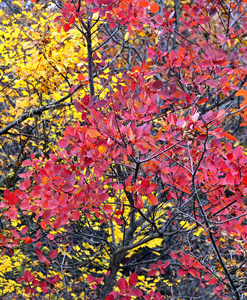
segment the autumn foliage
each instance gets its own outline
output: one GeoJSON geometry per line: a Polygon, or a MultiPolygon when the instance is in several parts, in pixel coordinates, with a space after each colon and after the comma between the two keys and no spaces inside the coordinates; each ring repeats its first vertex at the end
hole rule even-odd
{"type": "MultiPolygon", "coordinates": [[[[247,295],[246,273],[247,229],[247,160],[245,130],[247,119],[246,1],[202,0],[189,1],[107,0],[80,0],[40,4],[36,2],[28,13],[24,9],[13,23],[4,19],[1,26],[2,70],[6,71],[1,80],[3,88],[0,92],[8,117],[1,124],[0,133],[3,137],[24,140],[12,183],[4,186],[0,203],[2,232],[0,238],[3,261],[11,265],[6,278],[16,281],[15,288],[3,289],[2,297],[33,299],[95,299],[104,300],[125,299],[244,299],[247,295]],[[28,19],[30,23],[10,39],[11,33],[18,24],[28,19]],[[24,129],[27,125],[32,127],[34,142],[31,146],[24,129]],[[13,65],[14,44],[20,53],[13,65]],[[38,24],[45,30],[42,36],[38,24]]],[[[11,18],[9,10],[5,9],[2,14],[11,18]]]]}

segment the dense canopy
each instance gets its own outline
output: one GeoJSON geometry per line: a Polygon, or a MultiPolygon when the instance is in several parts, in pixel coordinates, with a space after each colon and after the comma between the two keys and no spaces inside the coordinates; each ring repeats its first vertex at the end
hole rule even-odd
{"type": "Polygon", "coordinates": [[[179,299],[245,299],[247,295],[247,220],[247,157],[246,146],[247,104],[247,0],[233,0],[134,0],[20,1],[1,1],[0,20],[0,209],[0,250],[0,296],[4,299],[58,299],[123,300],[142,299],[146,300],[179,299]]]}

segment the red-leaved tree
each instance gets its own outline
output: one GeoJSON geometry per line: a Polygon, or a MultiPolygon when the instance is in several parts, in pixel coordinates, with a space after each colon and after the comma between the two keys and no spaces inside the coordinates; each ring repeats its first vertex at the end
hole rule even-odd
{"type": "Polygon", "coordinates": [[[38,293],[44,296],[56,292],[59,299],[135,299],[244,299],[247,294],[246,273],[247,229],[246,217],[247,177],[247,157],[244,151],[247,116],[247,92],[245,88],[247,77],[246,17],[247,1],[202,0],[168,3],[162,1],[134,0],[80,0],[75,3],[70,1],[62,4],[59,15],[54,20],[58,25],[58,34],[64,31],[77,30],[87,51],[87,56],[81,59],[86,68],[78,77],[78,84],[69,89],[68,94],[81,116],[74,126],[66,127],[58,144],[59,150],[50,151],[49,158],[33,156],[23,162],[27,172],[20,175],[23,180],[16,191],[6,190],[0,204],[5,224],[17,219],[22,223],[15,228],[11,225],[0,236],[3,253],[12,255],[15,248],[34,250],[24,254],[39,262],[32,266],[32,262],[17,281],[26,287],[26,293],[33,297],[38,293]],[[55,275],[40,281],[35,274],[38,269],[45,274],[53,270],[55,275]]]}

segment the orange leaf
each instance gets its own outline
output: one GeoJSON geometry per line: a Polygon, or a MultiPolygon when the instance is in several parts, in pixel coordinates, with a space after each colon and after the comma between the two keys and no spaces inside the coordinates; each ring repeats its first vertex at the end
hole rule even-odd
{"type": "Polygon", "coordinates": [[[177,91],[172,95],[176,98],[178,98],[182,95],[182,91],[177,91]]]}
{"type": "Polygon", "coordinates": [[[156,140],[159,140],[161,137],[163,133],[162,129],[161,127],[157,133],[156,138],[156,140]]]}
{"type": "Polygon", "coordinates": [[[150,193],[148,196],[149,198],[149,202],[153,205],[157,205],[158,203],[158,198],[154,195],[150,193]]]}
{"type": "Polygon", "coordinates": [[[41,221],[40,224],[41,228],[45,230],[46,230],[46,226],[45,222],[41,221]]]}
{"type": "Polygon", "coordinates": [[[148,7],[149,6],[149,2],[144,0],[140,1],[140,6],[143,7],[148,7]]]}
{"type": "Polygon", "coordinates": [[[25,239],[24,243],[26,244],[30,244],[32,241],[33,240],[29,237],[25,239]]]}
{"type": "Polygon", "coordinates": [[[48,176],[44,176],[42,179],[42,183],[45,185],[49,183],[49,179],[50,180],[48,176]]]}
{"type": "Polygon", "coordinates": [[[97,137],[101,135],[100,134],[97,130],[94,129],[91,129],[87,130],[87,134],[90,136],[88,137],[95,138],[97,137]]]}
{"type": "Polygon", "coordinates": [[[157,13],[159,10],[159,5],[155,3],[153,3],[152,5],[151,3],[150,10],[152,13],[157,13]]]}
{"type": "Polygon", "coordinates": [[[247,96],[247,90],[244,89],[240,89],[240,91],[239,89],[235,95],[236,96],[247,96]]]}
{"type": "Polygon", "coordinates": [[[225,132],[224,134],[226,138],[230,139],[231,140],[235,141],[239,140],[230,134],[225,132]]]}
{"type": "Polygon", "coordinates": [[[134,194],[139,188],[138,187],[129,185],[129,186],[126,187],[126,191],[129,192],[131,192],[131,190],[134,194]]]}
{"type": "Polygon", "coordinates": [[[85,76],[81,73],[79,74],[78,75],[78,80],[81,81],[85,79],[85,76]]]}

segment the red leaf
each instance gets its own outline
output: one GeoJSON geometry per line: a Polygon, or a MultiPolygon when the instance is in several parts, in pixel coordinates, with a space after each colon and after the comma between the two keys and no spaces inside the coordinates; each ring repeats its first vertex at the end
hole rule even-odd
{"type": "Polygon", "coordinates": [[[206,273],[203,277],[204,280],[207,281],[211,278],[211,275],[208,273],[206,273]]]}
{"type": "Polygon", "coordinates": [[[8,215],[11,220],[17,220],[17,211],[16,207],[11,207],[7,213],[5,214],[8,215]]]}
{"type": "Polygon", "coordinates": [[[247,185],[247,175],[243,178],[243,181],[242,179],[243,184],[247,185]]]}
{"type": "Polygon", "coordinates": [[[129,145],[127,145],[127,154],[130,156],[132,153],[132,147],[129,145]]]}
{"type": "Polygon", "coordinates": [[[47,235],[47,236],[50,240],[54,240],[54,235],[50,233],[50,234],[47,235]]]}
{"type": "Polygon", "coordinates": [[[132,273],[129,278],[129,285],[130,287],[134,287],[137,283],[138,281],[138,277],[136,273],[132,273]]]}
{"type": "Polygon", "coordinates": [[[171,258],[174,259],[178,259],[178,255],[176,254],[172,251],[170,253],[171,258]]]}
{"type": "Polygon", "coordinates": [[[213,278],[209,280],[208,283],[208,284],[213,285],[217,284],[217,282],[218,282],[216,278],[213,278]]]}
{"type": "Polygon", "coordinates": [[[189,272],[181,269],[178,269],[177,271],[177,275],[180,277],[182,277],[188,273],[189,272]]]}
{"type": "Polygon", "coordinates": [[[104,275],[106,277],[110,275],[111,271],[107,271],[104,275]]]}
{"type": "Polygon", "coordinates": [[[155,276],[158,271],[158,270],[153,269],[148,272],[148,276],[155,276]]]}
{"type": "Polygon", "coordinates": [[[198,276],[197,277],[200,275],[198,271],[194,269],[189,269],[190,270],[188,272],[194,277],[198,276]]]}
{"type": "Polygon", "coordinates": [[[20,283],[24,280],[23,277],[21,277],[17,279],[17,283],[20,283]]]}
{"type": "Polygon", "coordinates": [[[16,195],[17,194],[15,194],[11,192],[8,194],[8,200],[11,205],[15,205],[15,204],[19,203],[20,200],[19,199],[16,195]]]}
{"type": "Polygon", "coordinates": [[[159,25],[163,24],[164,21],[162,16],[158,14],[154,16],[154,19],[159,25]]]}
{"type": "Polygon", "coordinates": [[[155,263],[151,263],[153,264],[149,264],[149,268],[152,269],[156,269],[157,268],[157,264],[155,263]]]}
{"type": "Polygon", "coordinates": [[[110,28],[113,29],[116,27],[116,23],[111,22],[113,23],[110,24],[110,28]]]}
{"type": "Polygon", "coordinates": [[[99,10],[99,8],[97,7],[90,9],[90,12],[93,13],[97,13],[99,10]]]}
{"type": "Polygon", "coordinates": [[[138,209],[142,209],[143,207],[143,203],[142,199],[137,199],[134,204],[134,206],[138,209]]]}
{"type": "Polygon", "coordinates": [[[104,205],[103,208],[103,210],[107,213],[112,213],[113,211],[113,207],[112,206],[107,204],[108,205],[104,205]]]}
{"type": "Polygon", "coordinates": [[[74,219],[72,220],[77,221],[80,219],[81,213],[78,211],[74,211],[71,215],[70,219],[74,219]]]}
{"type": "Polygon", "coordinates": [[[113,218],[118,225],[120,225],[124,224],[124,220],[122,219],[116,218],[118,217],[113,217],[113,218]]]}
{"type": "Polygon", "coordinates": [[[35,186],[34,186],[32,191],[31,192],[31,196],[34,198],[38,198],[42,196],[43,196],[44,193],[42,189],[42,186],[37,185],[35,186]]]}
{"type": "Polygon", "coordinates": [[[57,144],[58,144],[58,147],[63,148],[67,147],[70,143],[67,141],[63,139],[59,140],[57,144]]]}
{"type": "Polygon", "coordinates": [[[47,283],[43,281],[42,280],[39,284],[39,285],[41,288],[43,293],[47,293],[48,292],[47,287],[47,283]]]}
{"type": "Polygon", "coordinates": [[[64,184],[62,188],[64,192],[69,192],[73,190],[74,188],[75,187],[71,184],[69,183],[65,183],[67,184],[64,184]]]}
{"type": "Polygon", "coordinates": [[[140,289],[131,289],[130,292],[130,294],[136,297],[140,297],[144,294],[143,293],[140,289]]]}
{"type": "Polygon", "coordinates": [[[73,16],[72,15],[69,21],[69,23],[70,25],[74,23],[75,21],[75,17],[73,16]]]}
{"type": "Polygon", "coordinates": [[[38,280],[33,280],[32,283],[34,287],[38,286],[39,282],[38,280]]]}
{"type": "Polygon", "coordinates": [[[65,23],[63,26],[64,31],[67,32],[70,30],[70,24],[69,23],[65,23]]]}
{"type": "Polygon", "coordinates": [[[199,6],[195,5],[194,5],[192,9],[193,13],[197,15],[199,14],[201,10],[199,6]]]}
{"type": "Polygon", "coordinates": [[[87,278],[87,280],[90,284],[91,283],[95,282],[95,278],[91,275],[90,274],[87,278]]]}
{"type": "Polygon", "coordinates": [[[34,174],[33,178],[36,183],[39,184],[41,183],[41,177],[39,175],[35,174],[34,174]]]}
{"type": "Polygon", "coordinates": [[[21,232],[22,235],[25,235],[26,234],[28,230],[28,226],[25,225],[22,229],[21,232]]]}
{"type": "Polygon", "coordinates": [[[53,224],[53,226],[52,227],[57,230],[58,229],[60,228],[62,224],[62,220],[61,217],[58,217],[53,224]]]}
{"type": "Polygon", "coordinates": [[[45,221],[49,220],[53,213],[53,211],[49,209],[47,210],[45,210],[42,216],[44,221],[45,221]]]}
{"type": "Polygon", "coordinates": [[[204,98],[200,100],[199,99],[198,104],[202,104],[208,101],[208,98],[204,98]]]}
{"type": "Polygon", "coordinates": [[[58,249],[53,249],[55,250],[50,251],[49,256],[54,259],[58,256],[58,249]]]}
{"type": "Polygon", "coordinates": [[[24,274],[24,278],[25,282],[29,282],[27,281],[31,280],[32,276],[31,272],[28,270],[26,270],[24,274]]]}
{"type": "Polygon", "coordinates": [[[153,88],[157,89],[161,89],[163,86],[163,81],[159,80],[156,80],[153,84],[153,88]]]}
{"type": "Polygon", "coordinates": [[[148,187],[145,189],[145,193],[148,194],[149,194],[156,190],[157,189],[157,185],[158,184],[154,183],[152,184],[148,187]]]}
{"type": "Polygon", "coordinates": [[[128,285],[127,281],[123,278],[120,278],[117,283],[117,287],[122,290],[126,290],[125,291],[128,289],[128,285]]]}
{"type": "Polygon", "coordinates": [[[29,160],[25,160],[22,162],[23,166],[28,166],[32,165],[32,162],[29,160]]]}
{"type": "MultiPolygon", "coordinates": [[[[27,294],[31,293],[31,288],[27,287],[25,289],[25,293],[27,294]]],[[[31,1],[35,1],[37,0],[33,0],[31,1]]]]}
{"type": "Polygon", "coordinates": [[[69,93],[73,94],[75,90],[76,86],[77,85],[74,85],[70,88],[69,93]]]}
{"type": "Polygon", "coordinates": [[[99,284],[105,279],[103,277],[99,277],[96,279],[96,283],[99,284]]]}
{"type": "Polygon", "coordinates": [[[103,300],[114,300],[114,296],[113,295],[109,295],[103,300]]]}
{"type": "Polygon", "coordinates": [[[61,218],[61,225],[66,225],[68,223],[69,219],[69,214],[64,212],[64,210],[59,218],[61,218]]]}
{"type": "Polygon", "coordinates": [[[187,13],[190,9],[190,6],[187,4],[184,5],[184,9],[187,13]]]}
{"type": "Polygon", "coordinates": [[[41,262],[45,262],[46,260],[46,259],[43,254],[42,251],[36,248],[35,251],[38,257],[41,262]]]}
{"type": "Polygon", "coordinates": [[[166,262],[162,265],[162,269],[166,269],[170,264],[170,262],[166,262]]]}

